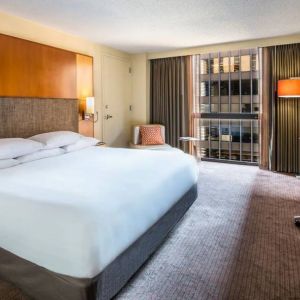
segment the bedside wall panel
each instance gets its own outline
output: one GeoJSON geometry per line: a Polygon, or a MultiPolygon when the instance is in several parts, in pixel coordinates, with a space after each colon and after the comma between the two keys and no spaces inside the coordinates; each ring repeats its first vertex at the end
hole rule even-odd
{"type": "Polygon", "coordinates": [[[79,100],[80,105],[79,112],[80,110],[79,121],[79,133],[86,136],[94,137],[94,124],[92,120],[82,120],[82,114],[85,110],[86,106],[86,97],[94,96],[93,85],[93,57],[78,54],[76,55],[77,67],[77,97],[79,100]]]}
{"type": "Polygon", "coordinates": [[[76,54],[77,77],[77,98],[82,100],[86,98],[94,95],[93,88],[93,57],[88,56],[80,54],[76,54]]]}
{"type": "Polygon", "coordinates": [[[36,43],[21,39],[0,34],[0,97],[19,97],[42,98],[55,98],[72,99],[77,98],[76,53],[36,43]]]}

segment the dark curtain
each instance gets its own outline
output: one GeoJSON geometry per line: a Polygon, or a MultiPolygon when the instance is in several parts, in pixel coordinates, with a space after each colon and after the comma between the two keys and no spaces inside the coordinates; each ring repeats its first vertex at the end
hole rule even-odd
{"type": "Polygon", "coordinates": [[[192,74],[191,69],[191,59],[190,55],[185,57],[175,57],[151,60],[150,89],[150,119],[151,123],[160,124],[164,125],[166,129],[166,143],[167,143],[174,147],[181,147],[178,137],[190,135],[190,107],[192,94],[191,81],[192,74]]]}
{"type": "MultiPolygon", "coordinates": [[[[268,144],[269,146],[266,152],[261,152],[263,156],[268,155],[268,169],[275,171],[289,173],[300,173],[300,99],[294,98],[278,98],[276,94],[278,80],[283,79],[300,76],[300,44],[290,44],[270,47],[263,49],[263,71],[262,100],[263,111],[262,118],[262,148],[266,150],[268,144]],[[263,137],[264,130],[269,132],[268,137],[263,137]]],[[[264,161],[264,157],[262,157],[262,161],[264,161]]]]}

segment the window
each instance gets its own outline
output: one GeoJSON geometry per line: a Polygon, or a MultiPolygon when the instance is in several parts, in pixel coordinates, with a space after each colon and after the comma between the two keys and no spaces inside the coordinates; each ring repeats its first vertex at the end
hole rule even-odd
{"type": "Polygon", "coordinates": [[[248,50],[233,51],[222,53],[213,53],[201,55],[196,55],[193,57],[194,105],[193,123],[195,136],[201,139],[200,145],[196,153],[204,159],[209,159],[242,162],[257,164],[259,159],[259,125],[258,116],[260,104],[259,102],[258,75],[258,53],[257,49],[246,49],[248,50]]]}

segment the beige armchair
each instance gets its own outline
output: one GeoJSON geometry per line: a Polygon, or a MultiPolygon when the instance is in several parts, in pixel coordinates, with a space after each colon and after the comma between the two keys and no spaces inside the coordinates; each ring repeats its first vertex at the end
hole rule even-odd
{"type": "MultiPolygon", "coordinates": [[[[133,126],[133,131],[132,142],[130,142],[130,148],[138,149],[157,150],[163,150],[172,149],[172,147],[166,143],[162,145],[141,145],[140,134],[140,127],[141,125],[135,125],[137,126],[133,126]]],[[[163,141],[165,142],[165,126],[161,125],[159,125],[161,129],[161,133],[163,141]]],[[[154,126],[150,124],[148,125],[142,125],[144,126],[154,126]]]]}

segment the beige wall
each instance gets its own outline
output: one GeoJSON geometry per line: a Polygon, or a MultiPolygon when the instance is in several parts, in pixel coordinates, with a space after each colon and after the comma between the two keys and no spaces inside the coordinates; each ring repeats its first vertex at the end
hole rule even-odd
{"type": "Polygon", "coordinates": [[[225,51],[244,49],[250,48],[263,47],[286,44],[295,43],[300,43],[300,34],[292,35],[260,39],[250,40],[246,41],[234,42],[196,47],[163,52],[149,53],[148,55],[148,59],[153,59],[167,57],[181,56],[197,54],[209,53],[225,51]]]}
{"type": "Polygon", "coordinates": [[[94,57],[94,94],[96,101],[96,109],[99,113],[100,118],[99,122],[95,124],[95,136],[101,139],[102,137],[102,91],[103,90],[101,74],[102,66],[102,58],[104,55],[108,55],[113,58],[119,59],[120,57],[130,59],[130,55],[126,53],[107,47],[93,43],[78,37],[70,35],[36,23],[13,16],[2,13],[0,13],[0,33],[9,35],[60,48],[92,56],[94,57]]]}
{"type": "Polygon", "coordinates": [[[131,100],[132,110],[130,114],[131,125],[138,124],[143,124],[147,123],[148,119],[149,110],[148,109],[148,88],[149,62],[147,58],[147,54],[140,54],[136,55],[133,55],[131,60],[132,66],[132,98],[131,100]]]}

